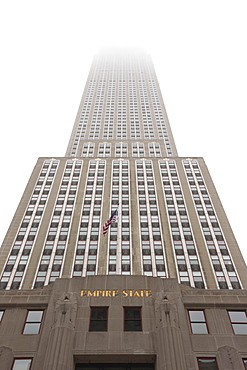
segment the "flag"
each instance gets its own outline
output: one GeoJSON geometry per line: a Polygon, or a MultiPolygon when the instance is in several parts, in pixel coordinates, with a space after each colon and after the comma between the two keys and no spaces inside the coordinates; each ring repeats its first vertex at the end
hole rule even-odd
{"type": "Polygon", "coordinates": [[[103,226],[103,235],[105,235],[106,234],[108,230],[110,225],[114,222],[116,222],[117,218],[117,208],[112,214],[110,218],[107,220],[103,226]]]}

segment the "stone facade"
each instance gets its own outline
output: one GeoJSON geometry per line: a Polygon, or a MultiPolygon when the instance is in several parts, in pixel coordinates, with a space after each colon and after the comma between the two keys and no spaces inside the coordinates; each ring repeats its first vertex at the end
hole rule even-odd
{"type": "Polygon", "coordinates": [[[164,279],[140,276],[93,276],[84,278],[58,279],[52,284],[41,289],[16,291],[0,291],[0,307],[4,312],[0,326],[0,369],[10,369],[14,358],[32,358],[32,369],[73,370],[77,364],[102,363],[145,363],[155,364],[155,369],[184,370],[198,370],[197,358],[216,358],[219,369],[229,369],[244,370],[243,359],[247,359],[247,335],[234,335],[227,310],[247,310],[247,292],[243,290],[199,290],[178,284],[175,279],[164,279]],[[108,307],[107,331],[89,332],[90,307],[108,307]],[[124,331],[124,307],[141,307],[142,331],[124,331]],[[45,310],[39,334],[22,334],[28,310],[45,310]],[[209,334],[192,334],[187,310],[204,310],[209,334]]]}

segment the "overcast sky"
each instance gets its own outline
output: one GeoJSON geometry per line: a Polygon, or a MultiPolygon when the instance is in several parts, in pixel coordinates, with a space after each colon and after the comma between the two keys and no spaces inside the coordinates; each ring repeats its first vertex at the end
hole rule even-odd
{"type": "Polygon", "coordinates": [[[116,1],[37,1],[13,0],[0,3],[0,35],[1,43],[0,74],[1,166],[0,197],[1,204],[0,221],[0,238],[2,242],[38,156],[64,156],[92,59],[99,49],[106,46],[122,46],[143,47],[152,57],[180,157],[200,156],[204,157],[242,252],[247,260],[246,233],[246,166],[245,157],[247,113],[246,109],[247,67],[246,41],[247,35],[247,1],[196,0],[146,1],[132,0],[116,1]]]}

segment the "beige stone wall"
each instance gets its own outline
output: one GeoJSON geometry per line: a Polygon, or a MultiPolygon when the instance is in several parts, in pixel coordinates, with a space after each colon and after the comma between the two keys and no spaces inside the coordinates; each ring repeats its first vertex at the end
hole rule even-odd
{"type": "Polygon", "coordinates": [[[210,291],[193,289],[177,284],[175,279],[150,278],[142,276],[95,276],[85,278],[57,279],[55,283],[41,289],[27,291],[0,291],[0,309],[5,310],[0,327],[0,360],[5,359],[6,368],[13,358],[20,357],[33,358],[32,369],[74,369],[74,363],[101,362],[154,362],[157,369],[197,369],[197,357],[216,357],[220,370],[228,369],[232,362],[232,369],[243,370],[242,359],[247,357],[247,335],[234,335],[226,310],[247,310],[247,294],[246,290],[224,291],[210,291]],[[123,332],[123,307],[132,307],[135,306],[142,307],[142,332],[123,332]],[[108,332],[89,332],[90,306],[108,307],[108,332]],[[22,335],[27,310],[44,309],[45,313],[40,333],[36,335],[22,335]],[[204,310],[208,326],[209,334],[192,334],[188,317],[187,309],[204,310]]]}

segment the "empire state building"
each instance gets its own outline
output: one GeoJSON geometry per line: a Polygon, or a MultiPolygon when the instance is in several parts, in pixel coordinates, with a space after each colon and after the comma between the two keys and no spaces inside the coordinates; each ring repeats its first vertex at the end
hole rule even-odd
{"type": "Polygon", "coordinates": [[[191,156],[189,149],[187,157],[179,158],[151,58],[141,50],[105,49],[94,58],[69,141],[65,157],[39,157],[0,250],[0,369],[26,370],[31,369],[148,369],[213,369],[247,369],[247,293],[246,267],[203,158],[191,156]],[[107,232],[103,236],[103,226],[108,220],[107,232]],[[110,215],[118,214],[113,223],[110,215]]]}

